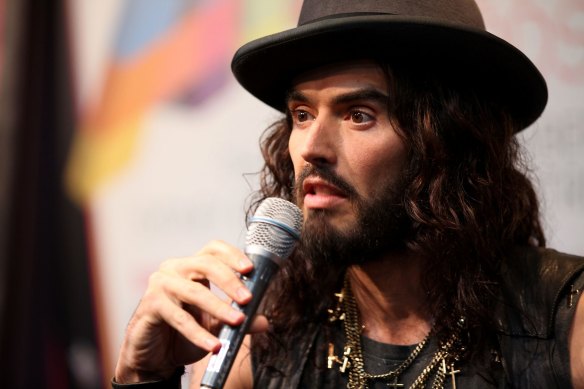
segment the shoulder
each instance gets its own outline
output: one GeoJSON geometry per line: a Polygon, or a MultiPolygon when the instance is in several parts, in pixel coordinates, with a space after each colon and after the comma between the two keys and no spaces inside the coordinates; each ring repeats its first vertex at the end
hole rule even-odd
{"type": "Polygon", "coordinates": [[[557,310],[563,300],[575,297],[570,294],[573,282],[582,274],[584,268],[584,257],[562,253],[551,249],[531,247],[516,247],[508,253],[502,262],[500,272],[501,279],[500,292],[500,301],[498,309],[497,324],[502,332],[512,335],[534,336],[544,338],[550,337],[553,332],[557,310]]]}
{"type": "Polygon", "coordinates": [[[499,297],[495,315],[500,349],[507,378],[516,387],[570,387],[583,388],[584,372],[584,304],[580,298],[584,289],[584,258],[542,248],[523,247],[512,250],[501,263],[499,297]]]}
{"type": "MultiPolygon", "coordinates": [[[[578,303],[576,313],[571,328],[569,337],[570,359],[572,382],[574,389],[584,389],[584,299],[580,298],[578,303]]],[[[581,288],[578,293],[583,293],[581,288]]]]}

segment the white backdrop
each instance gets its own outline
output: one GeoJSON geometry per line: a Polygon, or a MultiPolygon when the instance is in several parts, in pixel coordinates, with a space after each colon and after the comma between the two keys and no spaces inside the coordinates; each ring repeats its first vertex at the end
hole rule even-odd
{"type": "MultiPolygon", "coordinates": [[[[193,110],[170,103],[158,105],[147,114],[139,151],[129,165],[92,200],[90,207],[95,255],[93,264],[106,377],[111,376],[116,354],[127,322],[145,288],[148,276],[166,258],[192,254],[209,240],[219,238],[242,246],[244,232],[244,205],[251,190],[257,188],[255,176],[245,174],[256,172],[261,166],[257,140],[262,130],[279,115],[250,96],[231,79],[219,94],[193,110]]],[[[584,131],[580,128],[584,118],[584,7],[580,0],[479,0],[488,29],[524,50],[546,76],[550,92],[550,101],[542,118],[521,135],[530,153],[543,202],[545,223],[550,247],[584,255],[584,203],[584,160],[580,151],[584,145],[584,131]]],[[[80,110],[103,86],[104,72],[124,0],[75,0],[70,3],[79,103],[80,110]]],[[[298,15],[277,15],[284,22],[280,28],[293,26],[298,15]]]]}

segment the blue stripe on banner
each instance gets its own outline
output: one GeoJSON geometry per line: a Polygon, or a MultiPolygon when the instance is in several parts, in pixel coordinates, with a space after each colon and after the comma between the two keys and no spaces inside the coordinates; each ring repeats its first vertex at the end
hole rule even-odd
{"type": "Polygon", "coordinates": [[[119,27],[115,49],[115,54],[118,59],[123,59],[132,56],[141,51],[147,46],[160,37],[172,26],[190,9],[199,3],[204,3],[207,1],[187,0],[127,0],[122,16],[119,27]]]}

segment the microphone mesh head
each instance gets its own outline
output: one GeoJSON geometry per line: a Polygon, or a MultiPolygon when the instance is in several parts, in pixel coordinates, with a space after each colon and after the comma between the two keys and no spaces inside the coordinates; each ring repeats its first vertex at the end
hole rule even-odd
{"type": "Polygon", "coordinates": [[[293,250],[300,233],[302,225],[302,214],[299,208],[291,202],[275,197],[271,197],[264,200],[260,205],[251,219],[246,238],[246,246],[260,246],[271,253],[276,255],[283,259],[287,258],[293,250]]]}

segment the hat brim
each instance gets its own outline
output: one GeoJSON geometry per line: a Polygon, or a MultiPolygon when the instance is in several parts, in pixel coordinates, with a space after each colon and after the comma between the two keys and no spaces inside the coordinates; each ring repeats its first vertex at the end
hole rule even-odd
{"type": "Polygon", "coordinates": [[[403,17],[392,15],[361,15],[321,20],[261,38],[242,46],[235,54],[232,63],[232,70],[236,78],[245,89],[270,106],[281,111],[285,111],[285,97],[293,79],[303,72],[326,64],[359,58],[373,58],[386,61],[390,64],[398,62],[416,63],[418,69],[426,67],[430,71],[440,70],[455,76],[457,80],[491,97],[508,110],[522,128],[529,126],[540,116],[547,102],[548,93],[544,78],[531,61],[519,50],[505,41],[488,32],[452,24],[440,23],[424,18],[403,17]]]}

